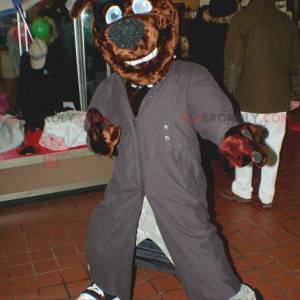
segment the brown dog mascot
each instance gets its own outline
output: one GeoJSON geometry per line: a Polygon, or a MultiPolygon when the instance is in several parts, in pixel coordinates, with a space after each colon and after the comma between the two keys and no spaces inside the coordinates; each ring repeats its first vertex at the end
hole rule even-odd
{"type": "Polygon", "coordinates": [[[100,0],[69,0],[67,4],[73,17],[77,17],[88,6],[92,6],[95,18],[93,28],[96,43],[104,58],[115,72],[98,86],[88,110],[86,126],[88,133],[88,142],[94,152],[109,156],[116,156],[112,179],[105,190],[105,200],[98,205],[91,217],[87,242],[87,257],[93,282],[79,297],[80,300],[102,299],[109,300],[129,300],[131,296],[131,283],[134,251],[139,221],[146,199],[150,205],[152,217],[171,257],[178,275],[190,300],[256,300],[253,290],[241,283],[229,264],[214,225],[209,222],[206,197],[206,183],[201,163],[197,133],[219,145],[223,153],[234,165],[241,166],[252,161],[262,166],[267,158],[256,141],[256,129],[245,124],[239,125],[236,121],[231,104],[206,69],[197,64],[174,60],[174,53],[178,38],[178,14],[170,0],[134,0],[122,1],[100,0]]]}

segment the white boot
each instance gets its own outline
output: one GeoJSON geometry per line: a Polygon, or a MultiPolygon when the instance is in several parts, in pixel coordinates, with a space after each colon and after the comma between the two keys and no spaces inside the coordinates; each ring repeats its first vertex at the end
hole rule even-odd
{"type": "Polygon", "coordinates": [[[242,284],[239,292],[228,300],[256,300],[256,297],[254,292],[251,288],[246,285],[242,284]]]}
{"type": "Polygon", "coordinates": [[[106,296],[102,289],[100,289],[95,283],[91,283],[93,284],[87,288],[87,289],[83,291],[77,299],[78,300],[104,300],[108,299],[115,300],[119,300],[121,299],[117,297],[111,298],[112,297],[106,298],[106,296]]]}

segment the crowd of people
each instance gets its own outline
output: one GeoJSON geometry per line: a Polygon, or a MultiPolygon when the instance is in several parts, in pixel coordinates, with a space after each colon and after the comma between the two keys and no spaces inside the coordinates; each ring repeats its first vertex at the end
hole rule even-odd
{"type": "MultiPolygon", "coordinates": [[[[270,149],[269,162],[261,171],[261,178],[258,195],[263,208],[271,208],[274,199],[276,179],[280,158],[280,152],[286,129],[287,112],[292,109],[298,109],[300,96],[300,59],[299,36],[298,30],[291,18],[276,8],[274,0],[251,0],[249,5],[243,11],[238,11],[236,0],[211,0],[209,4],[200,7],[196,17],[191,24],[188,36],[189,42],[189,59],[206,67],[211,73],[224,92],[229,96],[239,119],[245,122],[260,125],[262,129],[262,138],[264,142],[270,149]]],[[[253,165],[249,165],[243,168],[235,168],[235,178],[231,187],[224,187],[220,193],[225,199],[232,199],[245,203],[251,202],[253,189],[252,184],[253,165]]],[[[201,141],[202,147],[208,147],[210,155],[217,152],[213,145],[207,145],[206,141],[201,141]]],[[[224,170],[228,170],[228,166],[224,170]]]]}

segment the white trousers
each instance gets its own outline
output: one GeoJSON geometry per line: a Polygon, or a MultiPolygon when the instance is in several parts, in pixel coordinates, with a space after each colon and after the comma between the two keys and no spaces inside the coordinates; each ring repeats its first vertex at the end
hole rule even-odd
{"type": "MultiPolygon", "coordinates": [[[[261,179],[259,187],[259,194],[258,194],[260,201],[264,204],[270,204],[273,200],[275,192],[275,186],[278,169],[279,166],[280,154],[282,143],[286,130],[286,112],[282,112],[269,114],[260,114],[244,112],[241,112],[244,123],[245,122],[259,125],[263,127],[267,130],[268,134],[264,142],[270,149],[274,153],[270,155],[275,158],[272,159],[271,165],[264,166],[261,170],[261,179]]],[[[250,164],[244,167],[235,169],[235,179],[232,184],[232,192],[243,198],[251,199],[253,190],[252,183],[253,166],[250,164]]]]}

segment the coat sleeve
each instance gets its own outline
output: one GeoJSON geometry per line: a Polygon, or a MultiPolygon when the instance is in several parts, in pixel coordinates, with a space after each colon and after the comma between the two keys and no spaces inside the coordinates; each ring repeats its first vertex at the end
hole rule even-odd
{"type": "Polygon", "coordinates": [[[293,40],[294,42],[293,46],[292,59],[291,78],[293,94],[294,99],[300,99],[300,47],[299,36],[296,27],[292,29],[294,29],[294,36],[293,40]]]}
{"type": "Polygon", "coordinates": [[[204,67],[198,66],[191,72],[191,78],[189,78],[189,86],[187,94],[187,108],[190,122],[203,139],[207,139],[219,146],[222,141],[227,131],[232,127],[237,125],[238,123],[234,113],[233,107],[230,101],[210,74],[204,67]]]}
{"type": "Polygon", "coordinates": [[[244,62],[244,51],[240,29],[240,28],[237,16],[232,18],[232,19],[229,25],[226,37],[224,52],[224,83],[227,89],[232,95],[236,95],[237,88],[241,73],[244,62]]]}

